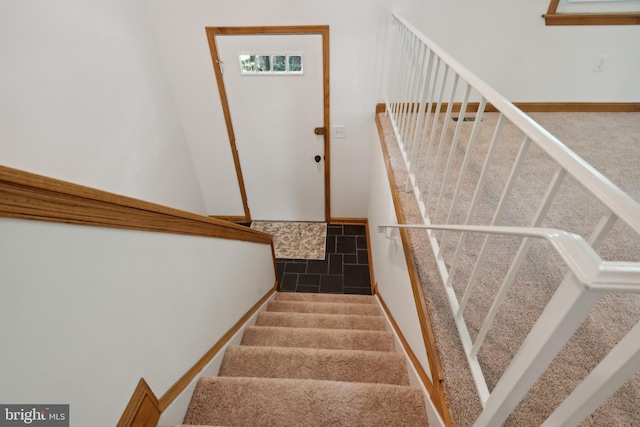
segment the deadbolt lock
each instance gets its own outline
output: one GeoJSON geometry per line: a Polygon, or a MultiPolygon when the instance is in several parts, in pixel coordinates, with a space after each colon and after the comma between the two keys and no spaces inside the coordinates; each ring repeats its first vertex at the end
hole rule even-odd
{"type": "Polygon", "coordinates": [[[324,135],[325,133],[325,128],[323,127],[316,127],[314,130],[314,134],[317,135],[324,135]]]}

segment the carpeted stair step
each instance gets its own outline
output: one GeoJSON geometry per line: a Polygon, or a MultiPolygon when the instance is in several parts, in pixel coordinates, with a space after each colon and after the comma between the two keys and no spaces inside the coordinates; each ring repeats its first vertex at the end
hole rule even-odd
{"type": "Polygon", "coordinates": [[[395,351],[394,339],[392,333],[384,331],[350,330],[275,327],[267,326],[253,326],[245,329],[241,344],[253,346],[270,346],[334,349],[378,351],[395,351]]]}
{"type": "Polygon", "coordinates": [[[214,377],[201,379],[196,388],[185,419],[185,424],[250,426],[303,426],[326,425],[371,426],[428,426],[422,392],[418,388],[381,384],[352,383],[328,381],[289,379],[214,377]]]}
{"type": "Polygon", "coordinates": [[[335,294],[313,293],[280,292],[276,295],[275,300],[280,301],[295,301],[318,302],[343,303],[372,304],[376,304],[376,300],[373,296],[365,295],[355,295],[335,294]]]}
{"type": "Polygon", "coordinates": [[[409,385],[408,372],[404,356],[396,352],[337,350],[332,350],[301,348],[266,347],[246,346],[228,346],[218,376],[274,378],[308,379],[402,385],[409,385]]]}
{"type": "Polygon", "coordinates": [[[201,378],[195,390],[183,424],[193,426],[292,426],[309,425],[382,426],[428,426],[424,396],[419,388],[410,387],[405,357],[396,351],[394,336],[389,330],[376,299],[370,296],[319,294],[279,293],[267,306],[267,310],[258,314],[255,326],[246,327],[240,346],[228,346],[217,377],[201,378]]]}
{"type": "Polygon", "coordinates": [[[258,314],[256,322],[256,326],[274,326],[298,328],[350,329],[369,330],[387,331],[387,326],[385,318],[381,316],[346,315],[315,313],[272,312],[270,311],[265,311],[258,314]]]}
{"type": "Polygon", "coordinates": [[[312,302],[302,301],[275,301],[270,301],[267,306],[267,311],[287,312],[308,313],[339,314],[345,314],[371,316],[382,316],[378,306],[371,304],[349,303],[312,302]]]}

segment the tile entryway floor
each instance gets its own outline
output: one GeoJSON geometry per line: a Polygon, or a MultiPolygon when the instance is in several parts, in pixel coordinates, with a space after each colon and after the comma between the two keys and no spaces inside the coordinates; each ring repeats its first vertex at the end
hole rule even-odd
{"type": "Polygon", "coordinates": [[[369,271],[369,260],[365,225],[347,224],[329,224],[327,228],[326,256],[324,260],[284,259],[277,259],[278,270],[282,291],[297,292],[311,292],[371,295],[371,281],[369,271]]]}

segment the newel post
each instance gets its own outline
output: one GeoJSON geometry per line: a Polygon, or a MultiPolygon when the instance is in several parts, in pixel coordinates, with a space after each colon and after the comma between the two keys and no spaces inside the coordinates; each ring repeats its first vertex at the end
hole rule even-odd
{"type": "Polygon", "coordinates": [[[559,286],[549,303],[537,321],[491,394],[483,411],[474,424],[474,427],[486,427],[502,425],[518,404],[587,317],[592,309],[603,296],[604,291],[589,290],[575,278],[574,274],[568,274],[559,286]]]}

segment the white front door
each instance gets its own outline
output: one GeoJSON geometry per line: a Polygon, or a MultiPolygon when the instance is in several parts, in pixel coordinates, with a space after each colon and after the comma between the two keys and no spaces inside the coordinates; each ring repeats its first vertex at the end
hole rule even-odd
{"type": "Polygon", "coordinates": [[[324,124],[323,54],[322,34],[303,34],[299,35],[215,35],[231,119],[251,217],[256,220],[307,221],[325,221],[324,136],[314,134],[314,129],[324,124]]]}

